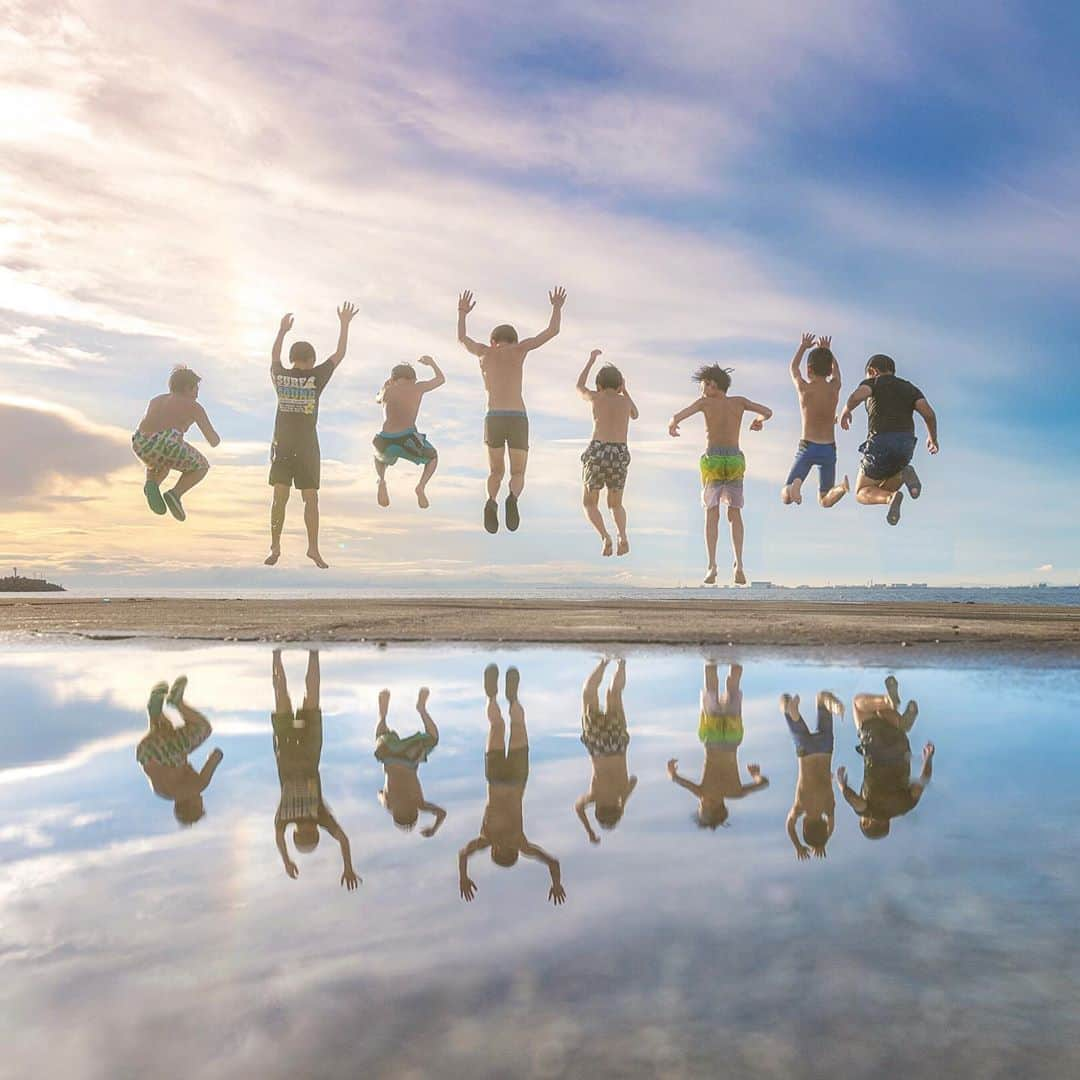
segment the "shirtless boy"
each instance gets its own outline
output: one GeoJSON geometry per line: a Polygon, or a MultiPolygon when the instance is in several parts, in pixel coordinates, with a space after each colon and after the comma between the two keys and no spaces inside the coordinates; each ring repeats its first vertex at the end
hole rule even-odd
{"type": "Polygon", "coordinates": [[[296,341],[290,346],[289,357],[291,367],[285,368],[281,361],[281,351],[284,339],[293,326],[293,314],[283,316],[273,345],[270,372],[277,398],[277,406],[269,478],[273,491],[270,552],[264,565],[275,565],[281,556],[280,543],[291,486],[299,490],[304,504],[304,517],[308,542],[307,557],[321,569],[329,568],[319,550],[319,511],[318,490],[320,485],[321,455],[317,431],[320,396],[346,353],[349,325],[358,311],[353,304],[346,302],[338,309],[339,335],[336,350],[323,363],[316,365],[316,351],[308,341],[296,341]]]}
{"type": "Polygon", "coordinates": [[[437,453],[424,434],[417,433],[416,422],[423,395],[445,384],[445,376],[433,358],[425,355],[419,358],[418,363],[432,369],[434,378],[418,382],[415,369],[409,364],[396,365],[375,400],[384,406],[384,421],[382,430],[373,440],[375,451],[375,469],[378,477],[377,498],[379,506],[388,507],[390,503],[385,477],[386,469],[402,458],[424,467],[415,491],[420,508],[427,509],[430,504],[426,494],[426,486],[437,468],[438,460],[437,453]]]}
{"type": "Polygon", "coordinates": [[[835,432],[841,379],[839,366],[831,349],[831,337],[825,336],[816,339],[812,333],[804,333],[790,364],[791,375],[798,395],[802,419],[802,435],[796,456],[781,493],[782,503],[799,505],[802,501],[801,488],[814,465],[819,469],[819,502],[825,508],[833,507],[850,489],[847,475],[839,486],[835,484],[837,458],[835,432]],[[808,379],[804,379],[801,372],[802,359],[809,349],[807,368],[808,379]]]}
{"type": "Polygon", "coordinates": [[[618,368],[609,364],[602,366],[596,374],[596,390],[587,388],[588,376],[602,350],[594,349],[577,381],[577,391],[592,407],[594,426],[591,440],[581,459],[583,466],[583,503],[585,514],[602,539],[602,556],[613,555],[612,539],[606,528],[599,506],[600,491],[607,486],[607,501],[618,533],[617,556],[627,555],[630,549],[626,528],[627,520],[622,498],[631,457],[627,446],[629,422],[638,418],[638,410],[627,389],[625,380],[618,368]]]}
{"type": "Polygon", "coordinates": [[[479,835],[460,850],[458,862],[460,895],[468,902],[475,897],[476,885],[468,876],[468,859],[477,852],[490,848],[492,861],[503,867],[514,867],[520,855],[541,861],[548,868],[551,883],[548,897],[556,906],[564,903],[566,894],[561,882],[561,870],[559,861],[528,840],[523,829],[523,801],[529,768],[528,738],[524,711],[518,698],[519,674],[517,668],[510,667],[506,672],[505,691],[510,711],[509,744],[506,743],[506,726],[497,699],[499,669],[493,663],[484,670],[484,681],[489,729],[485,759],[485,771],[488,787],[487,801],[479,835]]]}
{"type": "Polygon", "coordinates": [[[527,354],[554,338],[560,331],[562,309],[567,296],[564,289],[557,287],[548,294],[553,309],[548,327],[535,336],[519,341],[516,329],[507,323],[493,328],[488,345],[483,345],[469,338],[466,331],[466,318],[476,305],[470,290],[461,294],[458,305],[458,340],[479,360],[487,398],[484,438],[489,457],[488,497],[484,509],[484,527],[490,533],[496,533],[499,527],[497,499],[506,469],[506,456],[508,450],[510,470],[509,492],[505,502],[505,522],[510,531],[517,530],[520,521],[518,501],[524,486],[529,444],[529,422],[523,398],[523,365],[527,354]]]}
{"type": "Polygon", "coordinates": [[[808,859],[811,849],[816,857],[824,858],[826,845],[835,827],[835,798],[832,787],[833,717],[843,715],[843,704],[829,690],[817,694],[817,729],[812,734],[800,714],[800,696],[781,695],[780,706],[795,743],[798,766],[798,777],[794,801],[786,821],[786,830],[799,860],[808,859]],[[805,845],[799,841],[796,829],[799,816],[803,817],[803,838],[805,845]]]}
{"type": "Polygon", "coordinates": [[[439,735],[438,729],[427,708],[430,692],[427,687],[421,687],[415,704],[424,730],[402,738],[396,731],[388,727],[387,720],[390,701],[390,691],[384,688],[379,694],[379,721],[376,730],[375,757],[384,767],[385,783],[379,794],[380,801],[390,814],[398,827],[409,831],[415,826],[421,812],[431,813],[434,819],[431,825],[421,829],[420,836],[432,838],[446,817],[446,811],[441,807],[425,801],[419,778],[419,766],[425,762],[438,743],[439,735]]]}
{"type": "Polygon", "coordinates": [[[133,451],[146,467],[144,494],[150,508],[155,514],[164,515],[167,511],[180,522],[187,519],[180,498],[207,475],[209,465],[205,457],[185,440],[184,435],[193,423],[197,425],[211,447],[219,446],[220,439],[198,399],[200,377],[183,365],[173,369],[168,382],[169,393],[154,397],[149,403],[145,414],[132,438],[133,451]],[[171,491],[162,493],[159,486],[173,468],[181,474],[171,491]]]}
{"type": "Polygon", "coordinates": [[[748,765],[749,783],[743,784],[739,773],[738,750],[743,738],[741,678],[743,668],[731,663],[724,693],[720,693],[716,663],[708,662],[705,666],[705,678],[698,735],[705,752],[704,766],[700,783],[694,783],[677,772],[677,759],[668,760],[667,770],[670,780],[697,796],[699,803],[697,821],[700,827],[714,829],[725,823],[729,815],[725,799],[741,798],[767,787],[768,783],[757,764],[748,765]]]}
{"type": "Polygon", "coordinates": [[[743,564],[744,525],[742,517],[745,458],[739,446],[741,425],[745,411],[757,414],[749,429],[758,432],[772,415],[772,409],[743,397],[729,397],[727,393],[731,383],[731,372],[716,365],[701,367],[692,378],[701,385],[702,397],[674,415],[669,426],[669,435],[679,437],[679,424],[696,413],[702,413],[705,419],[707,439],[705,454],[701,457],[702,503],[706,513],[705,534],[708,562],[705,584],[715,584],[717,577],[716,550],[718,538],[720,505],[726,503],[734,560],[734,583],[747,584],[743,564]]]}

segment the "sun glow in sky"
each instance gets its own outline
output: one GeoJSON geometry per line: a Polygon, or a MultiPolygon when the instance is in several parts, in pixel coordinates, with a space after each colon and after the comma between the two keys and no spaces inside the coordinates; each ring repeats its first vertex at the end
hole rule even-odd
{"type": "MultiPolygon", "coordinates": [[[[666,420],[695,396],[689,373],[705,360],[734,367],[734,388],[776,410],[764,433],[747,435],[747,573],[785,583],[878,580],[1011,583],[1077,580],[1077,500],[1064,473],[1080,453],[1076,422],[1080,89],[1073,56],[1080,15],[1065,3],[915,5],[871,0],[754,3],[372,3],[12,2],[3,4],[0,44],[0,564],[32,568],[69,584],[215,586],[538,583],[675,585],[698,580],[703,561],[696,461],[704,438],[692,420],[672,441],[666,420]],[[786,367],[801,330],[831,333],[849,390],[870,353],[889,352],[939,411],[942,454],[917,456],[926,491],[896,531],[849,498],[834,510],[782,508],[777,495],[798,438],[797,408],[786,367]],[[293,503],[281,567],[263,569],[268,519],[267,450],[275,407],[266,365],[280,314],[296,312],[296,332],[327,356],[336,340],[335,305],[347,297],[359,304],[348,357],[324,396],[322,410],[324,551],[334,568],[320,578],[304,561],[300,504],[293,503]],[[545,325],[551,286],[568,288],[562,335],[526,362],[533,445],[519,534],[482,532],[484,398],[477,364],[454,340],[457,292],[475,289],[474,337],[507,320],[529,334],[545,325]],[[573,384],[592,347],[623,369],[643,415],[631,430],[630,558],[604,561],[579,509],[580,457],[591,427],[573,384]],[[129,434],[178,361],[203,375],[202,399],[222,438],[209,479],[189,497],[186,526],[147,513],[129,434]],[[373,398],[392,364],[434,354],[449,382],[426,400],[420,421],[442,457],[426,514],[411,502],[412,467],[391,470],[392,510],[376,507],[369,444],[382,419],[373,398]]],[[[862,420],[838,441],[842,469],[855,474],[862,420]]]]}

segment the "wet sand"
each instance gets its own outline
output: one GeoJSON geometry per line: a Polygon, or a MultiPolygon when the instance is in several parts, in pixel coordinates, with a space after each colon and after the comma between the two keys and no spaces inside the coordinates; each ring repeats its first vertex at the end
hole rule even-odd
{"type": "Polygon", "coordinates": [[[719,599],[664,601],[568,601],[468,599],[396,600],[136,599],[46,598],[21,596],[0,597],[0,633],[62,635],[112,639],[135,637],[221,641],[529,642],[533,643],[708,644],[774,646],[962,646],[969,649],[1008,647],[1010,651],[1080,654],[1080,607],[1045,607],[939,603],[892,603],[848,604],[719,599]]]}

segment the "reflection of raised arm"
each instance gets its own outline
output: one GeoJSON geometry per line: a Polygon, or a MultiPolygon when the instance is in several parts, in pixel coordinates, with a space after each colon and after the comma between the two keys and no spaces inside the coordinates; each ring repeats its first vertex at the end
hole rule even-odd
{"type": "Polygon", "coordinates": [[[669,434],[673,437],[679,437],[679,424],[694,414],[703,410],[705,400],[703,396],[690,405],[676,413],[672,418],[669,425],[669,434]]]}
{"type": "Polygon", "coordinates": [[[936,413],[925,398],[919,398],[914,405],[914,409],[923,419],[926,425],[928,434],[927,447],[931,454],[936,454],[939,448],[937,422],[936,413]]]}
{"type": "Polygon", "coordinates": [[[575,812],[586,832],[591,843],[597,844],[601,841],[599,837],[592,828],[586,813],[586,808],[595,803],[595,799],[590,795],[582,795],[575,803],[575,812]]]}
{"type": "Polygon", "coordinates": [[[751,778],[751,783],[742,786],[742,794],[748,794],[756,790],[762,790],[770,785],[768,779],[761,775],[760,765],[754,764],[748,764],[747,770],[751,778]]]}
{"type": "Polygon", "coordinates": [[[425,355],[418,358],[418,363],[431,368],[435,378],[417,383],[417,388],[421,393],[425,393],[435,389],[443,385],[446,381],[445,376],[438,364],[432,357],[425,355]]]}
{"type": "Polygon", "coordinates": [[[872,396],[871,386],[859,385],[849,397],[840,419],[840,423],[843,430],[848,430],[850,426],[854,409],[867,400],[872,396]]]}
{"type": "Polygon", "coordinates": [[[343,863],[343,873],[341,879],[341,884],[347,887],[348,891],[356,889],[360,881],[352,865],[350,844],[347,837],[328,808],[324,806],[319,814],[319,824],[338,842],[341,852],[343,863]]]}
{"type": "Polygon", "coordinates": [[[296,864],[289,857],[285,841],[285,833],[286,823],[280,820],[275,822],[275,838],[276,844],[282,859],[285,870],[288,876],[294,879],[299,876],[299,870],[296,864]]]}
{"type": "Polygon", "coordinates": [[[327,360],[335,367],[344,359],[347,349],[349,325],[357,313],[358,309],[355,305],[349,302],[344,302],[337,310],[339,321],[339,337],[335,351],[327,360]]]}
{"type": "Polygon", "coordinates": [[[912,793],[917,802],[924,790],[931,781],[933,769],[933,760],[935,749],[933,742],[927,742],[923,748],[922,757],[922,768],[917,781],[912,786],[912,793]]]}
{"type": "Polygon", "coordinates": [[[576,388],[579,395],[590,402],[596,393],[587,387],[587,379],[590,372],[597,359],[601,354],[601,350],[595,348],[591,353],[577,380],[576,388]]]}
{"type": "Polygon", "coordinates": [[[458,862],[459,870],[459,888],[462,898],[468,902],[474,898],[476,891],[476,884],[468,877],[467,870],[468,859],[471,855],[490,846],[490,841],[482,837],[477,837],[464,846],[459,852],[458,862]]]}
{"type": "Polygon", "coordinates": [[[420,806],[420,811],[434,814],[434,821],[431,825],[420,830],[420,835],[426,838],[432,838],[440,827],[447,816],[447,812],[441,807],[435,804],[425,801],[421,801],[420,806]]]}
{"type": "Polygon", "coordinates": [[[566,894],[561,882],[561,869],[559,861],[547,853],[539,846],[526,841],[521,848],[521,854],[529,858],[537,859],[545,864],[549,871],[551,882],[548,898],[557,906],[565,902],[566,894]]]}
{"type": "Polygon", "coordinates": [[[801,373],[801,364],[806,352],[814,346],[815,337],[813,333],[803,333],[800,343],[795,352],[790,364],[790,374],[792,379],[798,387],[802,388],[807,384],[801,373]]]}
{"type": "Polygon", "coordinates": [[[469,352],[478,357],[482,357],[487,351],[484,346],[468,337],[466,330],[466,316],[476,307],[472,292],[467,290],[460,295],[458,305],[458,313],[457,336],[460,343],[464,345],[469,352]]]}
{"type": "Polygon", "coordinates": [[[798,815],[797,807],[793,806],[787,817],[786,826],[788,836],[795,850],[798,860],[809,860],[809,851],[799,840],[796,831],[796,826],[798,815]]]}
{"type": "Polygon", "coordinates": [[[667,765],[667,770],[669,778],[676,784],[690,791],[698,797],[701,798],[703,794],[703,788],[698,784],[696,784],[680,775],[677,770],[677,759],[670,759],[667,765]]]}
{"type": "Polygon", "coordinates": [[[521,348],[526,352],[538,348],[556,336],[561,328],[561,311],[566,299],[566,291],[561,287],[557,287],[549,293],[549,299],[552,306],[552,311],[548,327],[536,335],[520,342],[521,348]]]}
{"type": "Polygon", "coordinates": [[[215,773],[223,758],[223,754],[220,749],[214,748],[199,773],[199,791],[202,792],[208,787],[215,773]]]}
{"type": "Polygon", "coordinates": [[[281,319],[278,332],[272,347],[272,357],[271,372],[276,367],[281,366],[281,351],[284,339],[287,333],[291,330],[294,320],[292,313],[287,313],[281,319]]]}
{"type": "Polygon", "coordinates": [[[865,799],[848,786],[846,767],[840,766],[836,772],[836,782],[845,800],[857,814],[864,814],[868,805],[865,799]]]}
{"type": "Polygon", "coordinates": [[[220,443],[220,437],[212,425],[203,406],[196,404],[195,411],[195,422],[211,447],[217,447],[220,443]]]}

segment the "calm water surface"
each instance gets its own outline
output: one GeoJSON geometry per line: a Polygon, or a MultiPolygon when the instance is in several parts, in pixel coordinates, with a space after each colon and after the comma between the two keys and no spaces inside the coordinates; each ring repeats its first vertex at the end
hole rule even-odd
{"type": "Polygon", "coordinates": [[[0,658],[0,991],[1,1075],[86,1077],[389,1076],[1068,1076],[1080,1072],[1078,996],[1080,669],[1021,666],[995,659],[941,669],[796,657],[792,653],[632,649],[606,665],[589,649],[288,647],[276,665],[269,646],[114,645],[7,646],[0,658]],[[188,687],[170,703],[152,687],[184,676],[188,687]],[[382,689],[390,691],[385,726],[379,720],[382,689]]]}

